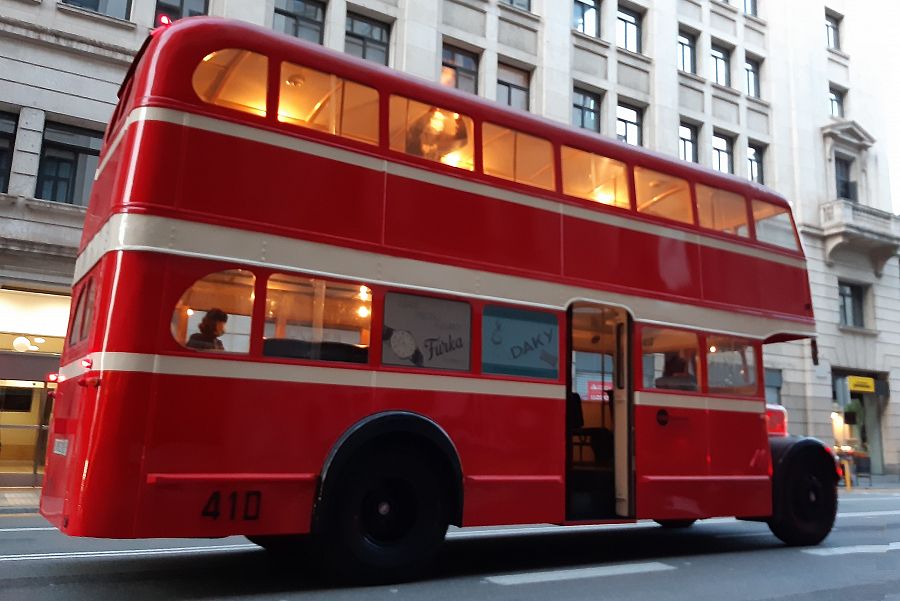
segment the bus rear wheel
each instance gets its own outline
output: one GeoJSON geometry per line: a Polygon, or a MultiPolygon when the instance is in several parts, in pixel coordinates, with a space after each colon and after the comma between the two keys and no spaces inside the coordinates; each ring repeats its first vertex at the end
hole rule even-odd
{"type": "Polygon", "coordinates": [[[331,499],[326,501],[325,527],[319,537],[327,570],[332,576],[345,580],[368,583],[398,582],[420,577],[431,565],[444,539],[448,526],[448,498],[440,472],[420,450],[407,447],[393,447],[360,456],[344,471],[331,499]]]}
{"type": "Polygon", "coordinates": [[[837,497],[836,480],[833,469],[829,470],[824,461],[816,461],[814,457],[808,456],[795,461],[789,468],[784,480],[784,488],[780,499],[775,499],[780,505],[776,517],[767,523],[774,535],[790,546],[806,546],[819,544],[830,532],[835,520],[837,508],[837,497]]]}

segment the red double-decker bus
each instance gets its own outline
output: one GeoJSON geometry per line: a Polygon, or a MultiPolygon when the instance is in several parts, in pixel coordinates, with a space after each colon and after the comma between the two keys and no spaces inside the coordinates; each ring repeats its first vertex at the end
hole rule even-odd
{"type": "Polygon", "coordinates": [[[241,533],[271,550],[312,543],[332,568],[365,580],[393,580],[419,574],[432,560],[449,526],[539,523],[575,524],[653,519],[667,526],[685,526],[708,516],[732,516],[763,521],[787,544],[818,544],[831,530],[837,506],[834,457],[819,441],[767,432],[762,360],[764,344],[812,337],[814,324],[805,260],[787,202],[764,187],[554,123],[245,24],[196,17],[153,32],[125,80],[104,144],[76,267],[74,305],[58,384],[41,512],[67,535],[102,537],[220,537],[241,533]]]}

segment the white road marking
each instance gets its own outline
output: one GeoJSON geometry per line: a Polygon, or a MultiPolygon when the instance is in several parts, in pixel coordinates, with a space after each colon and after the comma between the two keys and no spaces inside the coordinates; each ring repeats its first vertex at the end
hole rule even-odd
{"type": "Polygon", "coordinates": [[[840,547],[831,547],[811,549],[803,549],[803,553],[819,556],[836,556],[853,554],[884,553],[892,551],[900,550],[900,542],[893,542],[883,545],[859,545],[840,547]]]}
{"type": "Polygon", "coordinates": [[[59,531],[54,527],[21,527],[19,528],[0,528],[0,532],[15,532],[38,531],[59,531]]]}
{"type": "Polygon", "coordinates": [[[674,566],[659,562],[623,564],[596,567],[525,573],[487,577],[485,580],[494,584],[507,586],[512,585],[530,584],[612,576],[655,572],[673,570],[678,569],[674,566]]]}
{"type": "Polygon", "coordinates": [[[236,544],[228,545],[143,549],[113,550],[82,552],[67,552],[6,555],[0,555],[0,562],[23,561],[36,561],[83,558],[124,557],[137,556],[157,556],[202,553],[240,551],[251,549],[260,549],[256,544],[236,544]]]}
{"type": "MultiPolygon", "coordinates": [[[[471,539],[499,537],[524,536],[538,534],[562,534],[599,532],[613,530],[655,528],[659,527],[654,521],[643,520],[635,523],[613,524],[598,524],[561,526],[557,525],[542,525],[506,528],[500,527],[477,529],[465,529],[451,530],[445,537],[450,540],[471,539]]],[[[712,518],[698,521],[697,524],[720,524],[737,522],[734,518],[712,518]]]]}
{"type": "Polygon", "coordinates": [[[892,516],[900,515],[900,510],[887,510],[883,511],[855,512],[847,512],[837,513],[837,518],[863,517],[892,516]]]}

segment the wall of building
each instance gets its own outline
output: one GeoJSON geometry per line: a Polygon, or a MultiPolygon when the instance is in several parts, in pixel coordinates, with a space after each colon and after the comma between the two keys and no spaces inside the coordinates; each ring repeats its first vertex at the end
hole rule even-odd
{"type": "MultiPolygon", "coordinates": [[[[350,9],[391,24],[390,67],[437,82],[445,43],[479,54],[478,91],[485,98],[496,99],[498,63],[506,63],[531,71],[530,111],[560,122],[571,120],[573,85],[602,95],[601,135],[616,136],[616,103],[624,102],[644,108],[644,146],[678,157],[680,122],[698,126],[698,162],[711,167],[713,133],[728,135],[734,142],[734,174],[747,177],[747,147],[751,143],[764,147],[764,181],[792,202],[808,259],[814,306],[818,320],[820,365],[813,366],[809,341],[767,346],[764,364],[783,373],[781,399],[790,412],[793,432],[831,439],[833,410],[832,372],[874,374],[890,383],[881,423],[886,468],[900,470],[900,268],[895,254],[900,238],[900,221],[890,213],[889,167],[882,121],[892,108],[879,93],[884,58],[870,32],[872,3],[847,0],[758,0],[759,16],[744,15],[742,0],[637,0],[600,2],[600,36],[595,38],[572,30],[572,2],[533,0],[530,13],[493,0],[330,0],[327,5],[323,44],[343,51],[346,15],[350,9]],[[849,282],[866,287],[865,328],[840,326],[838,282],[849,282]],[[618,4],[644,13],[641,54],[617,47],[615,30],[618,4]],[[836,150],[853,154],[860,199],[855,204],[837,199],[834,158],[836,150]],[[674,50],[679,29],[696,34],[697,74],[679,73],[674,50]],[[731,87],[714,84],[709,77],[712,44],[731,48],[731,87]],[[744,57],[761,60],[761,99],[744,94],[744,57]],[[825,9],[842,16],[840,51],[825,48],[825,9]],[[830,85],[846,90],[845,116],[831,117],[827,98],[830,85]]],[[[117,88],[132,57],[154,23],[155,0],[132,0],[130,20],[114,19],[52,0],[0,0],[0,110],[19,117],[8,194],[0,194],[0,286],[68,293],[84,209],[34,198],[47,122],[102,131],[115,105],[117,88]]],[[[209,0],[209,13],[273,27],[274,1],[209,0]]]]}

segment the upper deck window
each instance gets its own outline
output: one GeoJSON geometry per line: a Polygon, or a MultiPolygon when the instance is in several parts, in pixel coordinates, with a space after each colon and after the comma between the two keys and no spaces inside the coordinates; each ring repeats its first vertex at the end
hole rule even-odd
{"type": "Polygon", "coordinates": [[[470,171],[474,170],[474,157],[473,122],[470,117],[445,109],[425,104],[400,96],[390,96],[390,149],[421,157],[470,171]]]}
{"type": "Polygon", "coordinates": [[[488,123],[483,123],[483,151],[484,170],[486,174],[550,190],[555,189],[552,145],[549,141],[506,128],[488,123]]]}
{"type": "Polygon", "coordinates": [[[749,232],[746,202],[743,196],[733,193],[700,184],[696,184],[696,191],[699,223],[702,227],[740,236],[745,237],[749,236],[749,232]]]}
{"type": "Polygon", "coordinates": [[[693,215],[689,183],[686,180],[641,167],[635,167],[635,186],[638,211],[647,214],[666,218],[685,223],[693,223],[693,215]]]}
{"type": "Polygon", "coordinates": [[[755,224],[757,240],[792,250],[799,250],[792,221],[788,209],[764,201],[752,200],[752,206],[753,216],[755,224]]]}
{"type": "Polygon", "coordinates": [[[375,89],[326,73],[289,63],[282,63],[278,115],[279,121],[330,133],[377,145],[379,135],[378,124],[378,93],[375,89]]]}
{"type": "Polygon", "coordinates": [[[563,185],[563,193],[601,203],[627,209],[631,206],[627,167],[624,163],[602,156],[569,147],[563,145],[561,154],[563,185]]]}
{"type": "Polygon", "coordinates": [[[261,54],[239,49],[223,49],[207,55],[195,69],[192,82],[194,90],[203,101],[213,104],[260,116],[266,116],[267,66],[267,58],[261,54]]]}

